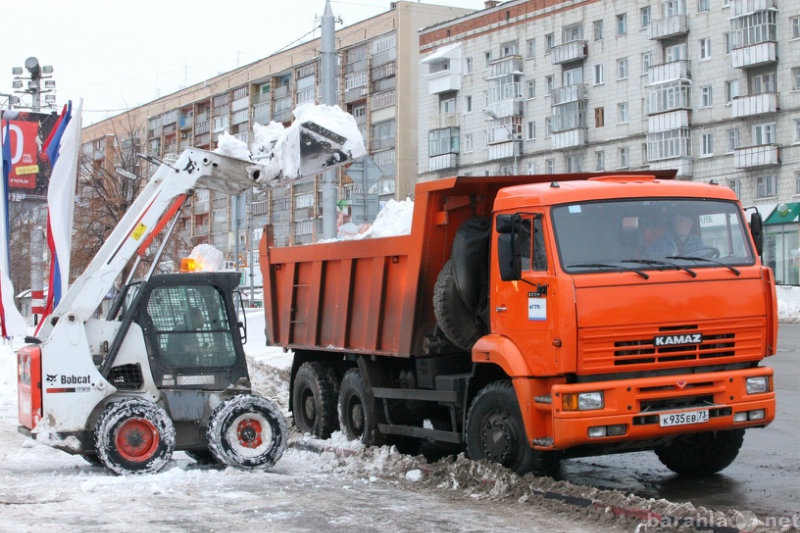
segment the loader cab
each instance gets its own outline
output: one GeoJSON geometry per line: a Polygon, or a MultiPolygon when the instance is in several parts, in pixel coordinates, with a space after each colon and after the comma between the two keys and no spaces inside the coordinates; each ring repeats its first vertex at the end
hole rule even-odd
{"type": "Polygon", "coordinates": [[[240,276],[236,273],[205,272],[155,275],[145,282],[131,284],[126,288],[121,313],[139,325],[142,330],[153,380],[159,389],[188,389],[221,390],[236,383],[249,387],[249,378],[242,343],[245,336],[245,325],[241,296],[235,291],[240,276]]]}

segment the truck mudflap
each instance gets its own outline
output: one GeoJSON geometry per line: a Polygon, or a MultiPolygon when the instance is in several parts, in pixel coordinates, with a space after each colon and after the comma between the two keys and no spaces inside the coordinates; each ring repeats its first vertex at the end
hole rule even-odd
{"type": "Polygon", "coordinates": [[[552,422],[552,438],[533,439],[534,447],[542,449],[566,449],[580,445],[608,444],[623,441],[652,440],[679,434],[766,426],[775,418],[776,406],[771,367],[756,368],[696,374],[571,384],[557,384],[552,387],[549,406],[535,404],[535,411],[549,408],[552,422]]]}

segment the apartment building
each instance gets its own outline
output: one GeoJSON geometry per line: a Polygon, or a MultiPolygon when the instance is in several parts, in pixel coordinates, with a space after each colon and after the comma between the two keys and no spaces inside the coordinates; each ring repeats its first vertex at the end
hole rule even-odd
{"type": "Polygon", "coordinates": [[[419,133],[420,180],[445,176],[662,169],[676,169],[678,178],[717,183],[733,188],[746,206],[759,206],[767,222],[765,261],[773,267],[779,283],[798,284],[800,245],[800,5],[792,0],[515,0],[504,2],[486,1],[486,9],[420,30],[419,133]]]}
{"type": "MultiPolygon", "coordinates": [[[[462,16],[472,10],[407,1],[390,2],[387,12],[335,31],[339,65],[338,105],[354,116],[365,139],[370,156],[339,173],[339,203],[346,215],[357,221],[373,220],[382,202],[407,196],[413,189],[417,171],[417,95],[419,64],[418,28],[462,16]]],[[[190,146],[213,150],[220,135],[225,131],[250,144],[254,124],[273,121],[290,124],[293,110],[304,103],[319,103],[319,38],[176,92],[82,130],[83,152],[93,171],[111,173],[120,165],[121,152],[134,150],[161,160],[190,146]]],[[[321,233],[320,176],[303,179],[266,191],[251,191],[236,197],[198,190],[177,231],[191,245],[209,243],[224,251],[231,265],[259,274],[254,268],[261,229],[267,222],[273,224],[277,245],[314,242],[321,233]]],[[[146,177],[154,170],[141,159],[127,171],[146,177]]]]}

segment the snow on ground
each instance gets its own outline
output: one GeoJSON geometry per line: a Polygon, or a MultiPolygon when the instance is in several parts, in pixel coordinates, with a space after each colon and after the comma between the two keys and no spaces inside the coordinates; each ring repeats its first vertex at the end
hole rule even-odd
{"type": "MultiPolygon", "coordinates": [[[[18,434],[15,351],[22,343],[16,338],[0,348],[0,520],[4,531],[139,531],[146,528],[156,531],[292,531],[345,530],[352,532],[384,530],[449,532],[497,530],[577,533],[587,531],[671,531],[691,520],[705,520],[716,526],[745,526],[737,529],[754,530],[737,511],[720,512],[684,503],[642,498],[620,491],[602,490],[530,475],[518,476],[496,465],[471,461],[460,455],[429,463],[424,458],[403,455],[390,447],[363,448],[358,442],[347,442],[339,432],[326,442],[293,432],[285,456],[268,472],[200,467],[179,451],[165,470],[157,474],[121,477],[18,434]]],[[[248,312],[248,355],[255,390],[275,400],[288,417],[288,377],[292,354],[265,346],[263,311],[248,312]]],[[[800,288],[779,288],[782,320],[800,322],[800,288]]]]}

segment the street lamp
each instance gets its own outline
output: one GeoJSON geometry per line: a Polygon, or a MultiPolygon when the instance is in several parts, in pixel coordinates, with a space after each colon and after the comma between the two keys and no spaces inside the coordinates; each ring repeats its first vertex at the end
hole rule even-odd
{"type": "Polygon", "coordinates": [[[517,136],[509,125],[499,117],[497,115],[491,108],[486,108],[482,111],[487,115],[490,116],[493,120],[500,123],[505,128],[509,135],[509,138],[512,142],[513,166],[513,174],[518,174],[517,161],[517,143],[518,141],[517,136]]]}
{"type": "Polygon", "coordinates": [[[31,109],[35,112],[39,112],[41,108],[41,95],[45,94],[45,102],[48,107],[54,108],[56,104],[54,94],[46,94],[55,92],[56,82],[52,79],[53,67],[49,65],[40,65],[37,57],[28,57],[25,62],[25,68],[30,75],[24,76],[22,67],[12,67],[12,74],[14,78],[12,86],[16,93],[23,94],[31,94],[32,100],[31,109]],[[27,81],[27,87],[25,87],[23,81],[27,81]]]}

